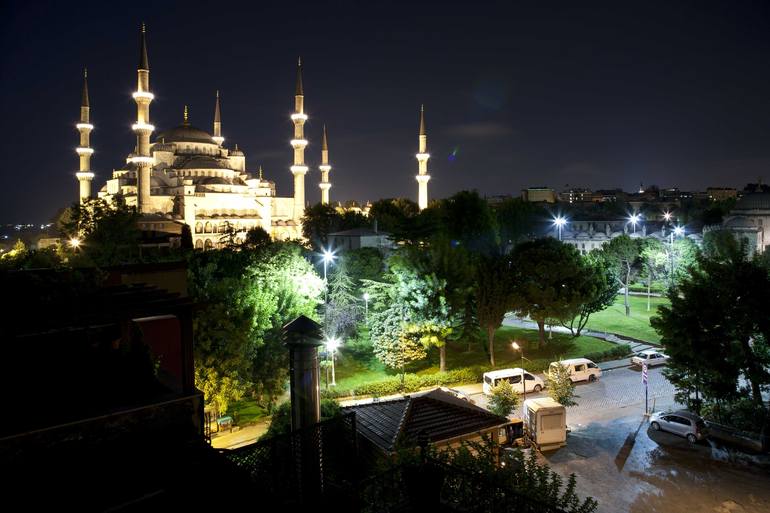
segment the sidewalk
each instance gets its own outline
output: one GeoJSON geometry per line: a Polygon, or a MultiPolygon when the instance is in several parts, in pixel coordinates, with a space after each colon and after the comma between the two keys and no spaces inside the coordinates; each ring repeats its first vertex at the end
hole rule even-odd
{"type": "Polygon", "coordinates": [[[246,426],[232,432],[222,432],[212,435],[211,446],[217,449],[234,449],[254,442],[267,431],[271,420],[268,418],[258,423],[246,426]]]}

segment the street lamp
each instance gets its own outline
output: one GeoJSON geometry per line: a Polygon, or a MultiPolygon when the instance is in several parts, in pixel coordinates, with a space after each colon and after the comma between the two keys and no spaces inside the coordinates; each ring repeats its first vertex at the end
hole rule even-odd
{"type": "Polygon", "coordinates": [[[324,249],[322,255],[323,262],[324,266],[324,280],[326,283],[327,277],[327,267],[329,263],[333,263],[335,257],[334,253],[328,250],[324,249]]]}
{"type": "Polygon", "coordinates": [[[629,222],[633,225],[633,233],[636,233],[636,225],[640,222],[641,218],[641,216],[640,215],[635,213],[636,214],[632,214],[629,218],[629,222]]]}
{"type": "Polygon", "coordinates": [[[365,320],[368,321],[368,302],[370,298],[370,296],[368,292],[366,292],[363,294],[363,298],[365,302],[365,320]]]}
{"type": "Polygon", "coordinates": [[[670,222],[672,217],[672,216],[671,212],[667,211],[663,214],[664,219],[666,222],[670,222]]]}
{"type": "Polygon", "coordinates": [[[332,379],[331,386],[336,386],[335,371],[335,353],[340,344],[339,339],[335,338],[330,338],[326,340],[326,345],[327,355],[330,351],[331,355],[332,367],[332,379]]]}
{"type": "Polygon", "coordinates": [[[556,225],[558,229],[558,236],[560,242],[562,239],[562,227],[566,225],[567,221],[564,217],[560,216],[557,216],[554,220],[554,225],[556,225]]]}
{"type": "Polygon", "coordinates": [[[682,236],[685,232],[684,228],[680,226],[676,226],[670,233],[670,270],[669,287],[673,283],[674,263],[674,248],[673,244],[675,236],[682,236]]]}
{"type": "Polygon", "coordinates": [[[76,237],[72,237],[69,241],[70,246],[74,249],[78,249],[81,243],[80,239],[76,237]]]}

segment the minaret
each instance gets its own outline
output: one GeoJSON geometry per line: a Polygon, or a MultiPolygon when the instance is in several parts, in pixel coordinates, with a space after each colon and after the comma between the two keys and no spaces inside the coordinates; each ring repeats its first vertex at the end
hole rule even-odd
{"type": "Polygon", "coordinates": [[[149,91],[149,67],[146,42],[146,30],[143,22],[141,32],[139,62],[137,71],[138,75],[137,90],[133,94],[137,107],[137,122],[131,126],[137,137],[136,152],[129,158],[129,162],[137,164],[138,168],[137,174],[138,208],[140,213],[150,213],[152,208],[150,182],[153,159],[150,154],[150,136],[155,127],[149,123],[149,106],[155,96],[149,91]]]}
{"type": "Polygon", "coordinates": [[[302,77],[301,59],[298,59],[297,74],[295,94],[295,112],[290,116],[294,124],[294,138],[289,142],[294,150],[294,158],[293,165],[289,168],[294,176],[294,206],[293,219],[298,222],[302,217],[304,213],[305,203],[305,190],[304,188],[305,178],[308,168],[304,160],[304,152],[307,142],[304,137],[304,124],[307,120],[307,116],[304,112],[304,97],[302,77]]]}
{"type": "Polygon", "coordinates": [[[427,185],[431,177],[428,174],[427,163],[430,156],[427,152],[427,136],[425,127],[424,110],[424,106],[421,105],[420,113],[419,136],[419,150],[416,156],[418,163],[418,174],[416,177],[418,184],[418,204],[420,211],[428,207],[428,192],[427,185]]]}
{"type": "Polygon", "coordinates": [[[329,203],[329,191],[331,187],[331,183],[329,180],[329,173],[331,169],[328,156],[328,147],[326,126],[324,123],[321,151],[321,165],[318,167],[321,172],[321,181],[318,186],[321,190],[321,203],[325,205],[329,203]]]}
{"type": "Polygon", "coordinates": [[[75,125],[80,134],[80,143],[76,150],[79,157],[79,170],[76,174],[79,184],[79,199],[82,204],[85,200],[91,197],[91,183],[95,175],[90,171],[90,160],[93,150],[90,146],[90,136],[93,126],[90,122],[90,108],[87,81],[87,70],[84,69],[84,76],[81,101],[80,114],[80,121],[75,125]]]}
{"type": "Polygon", "coordinates": [[[219,92],[217,89],[216,94],[215,108],[214,115],[214,134],[212,138],[219,146],[222,146],[224,139],[221,135],[221,120],[220,101],[219,92]]]}

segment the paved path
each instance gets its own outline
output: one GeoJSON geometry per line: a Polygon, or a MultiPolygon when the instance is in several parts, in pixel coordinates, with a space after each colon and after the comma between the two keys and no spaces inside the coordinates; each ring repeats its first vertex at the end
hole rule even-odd
{"type": "Polygon", "coordinates": [[[263,433],[267,431],[270,421],[268,418],[258,423],[246,426],[230,432],[222,432],[212,435],[212,447],[219,449],[221,448],[232,449],[255,442],[263,433]]]}

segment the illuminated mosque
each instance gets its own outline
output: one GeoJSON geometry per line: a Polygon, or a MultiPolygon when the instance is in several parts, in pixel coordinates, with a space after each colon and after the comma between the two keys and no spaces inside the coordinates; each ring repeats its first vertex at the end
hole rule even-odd
{"type": "MultiPolygon", "coordinates": [[[[216,94],[212,134],[191,125],[185,108],[182,124],[159,133],[150,141],[155,128],[150,121],[150,105],[154,98],[149,82],[150,70],[144,24],[141,29],[137,87],[133,95],[137,108],[137,118],[132,128],[136,136],[136,145],[133,152],[127,156],[125,167],[113,171],[112,175],[98,191],[98,197],[111,202],[119,194],[129,206],[135,206],[141,215],[140,228],[157,236],[180,234],[185,224],[189,225],[195,249],[208,249],[219,246],[223,233],[234,228],[236,239],[244,240],[247,230],[260,226],[276,240],[302,238],[301,220],[306,206],[305,193],[305,175],[310,171],[305,159],[305,149],[308,143],[304,136],[304,125],[308,118],[305,112],[301,61],[298,61],[295,94],[294,113],[290,116],[295,129],[290,144],[293,149],[293,163],[289,168],[294,178],[294,191],[291,197],[277,197],[275,183],[264,178],[260,167],[256,175],[247,171],[245,154],[236,146],[231,149],[224,146],[219,94],[216,94]]],[[[78,176],[80,202],[92,197],[92,183],[90,133],[92,129],[87,81],[84,73],[80,117],[76,126],[80,134],[80,144],[76,150],[80,161],[78,176]]],[[[427,140],[423,111],[421,107],[418,142],[418,204],[421,209],[428,205],[427,140]]],[[[331,185],[328,144],[325,125],[321,147],[320,181],[321,203],[328,204],[331,185]]]]}

